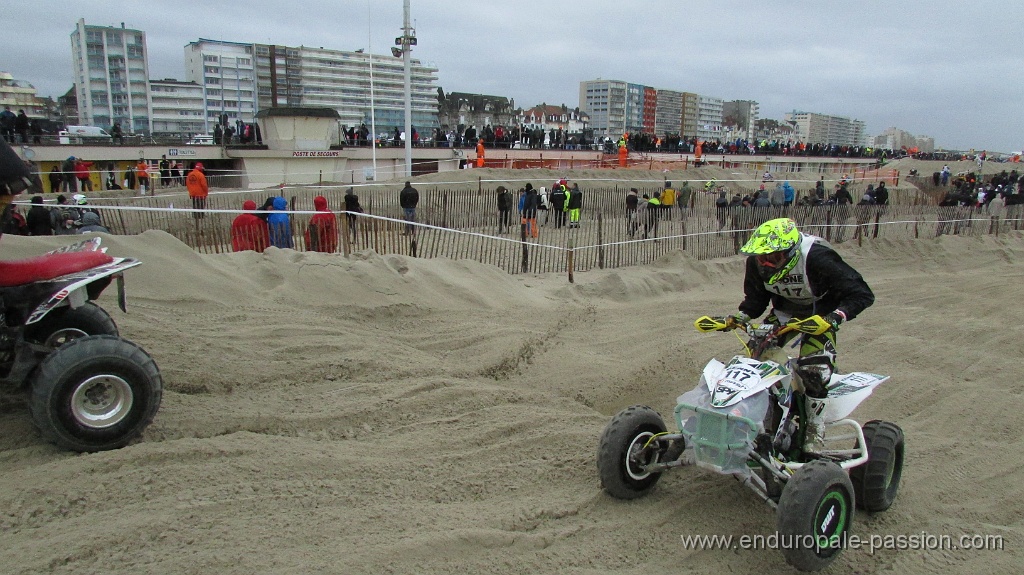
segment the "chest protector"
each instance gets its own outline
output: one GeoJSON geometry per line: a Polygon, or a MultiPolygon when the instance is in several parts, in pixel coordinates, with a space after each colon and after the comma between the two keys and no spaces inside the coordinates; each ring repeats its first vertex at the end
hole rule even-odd
{"type": "Polygon", "coordinates": [[[827,241],[819,237],[802,233],[795,262],[790,270],[782,277],[774,283],[764,282],[765,289],[781,298],[791,305],[778,306],[789,312],[800,312],[813,309],[814,303],[820,299],[824,294],[814,294],[811,289],[807,272],[807,256],[812,246],[817,243],[830,247],[827,241]]]}

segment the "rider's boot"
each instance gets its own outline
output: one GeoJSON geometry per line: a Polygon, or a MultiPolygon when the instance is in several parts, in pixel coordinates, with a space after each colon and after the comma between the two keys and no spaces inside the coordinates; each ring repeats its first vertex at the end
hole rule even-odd
{"type": "Polygon", "coordinates": [[[809,397],[805,397],[805,405],[807,417],[807,423],[805,429],[805,434],[804,451],[808,453],[819,454],[824,450],[824,438],[825,424],[824,417],[825,403],[823,399],[809,397]]]}

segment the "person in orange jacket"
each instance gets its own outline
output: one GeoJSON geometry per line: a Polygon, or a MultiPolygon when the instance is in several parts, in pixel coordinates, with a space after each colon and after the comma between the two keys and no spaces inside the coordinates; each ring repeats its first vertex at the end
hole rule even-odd
{"type": "Polygon", "coordinates": [[[482,138],[478,140],[476,148],[477,159],[476,160],[476,167],[480,168],[484,167],[485,159],[485,151],[484,142],[482,138]]]}
{"type": "Polygon", "coordinates": [[[313,216],[305,233],[305,241],[308,250],[329,253],[333,253],[337,251],[339,235],[338,237],[337,219],[334,213],[329,210],[327,199],[322,196],[316,196],[313,201],[315,209],[318,213],[313,216]]]}
{"type": "Polygon", "coordinates": [[[141,195],[146,195],[147,189],[149,188],[148,165],[144,159],[140,159],[136,166],[135,172],[141,195]]]}
{"type": "Polygon", "coordinates": [[[627,162],[628,150],[625,141],[621,141],[618,150],[618,159],[619,167],[627,167],[627,162]]]}
{"type": "Polygon", "coordinates": [[[246,200],[243,204],[243,213],[236,217],[232,223],[231,228],[232,247],[235,252],[251,250],[261,253],[269,246],[269,232],[267,222],[255,214],[257,206],[254,200],[246,200]]]}
{"type": "MultiPolygon", "coordinates": [[[[192,209],[201,210],[206,210],[206,201],[208,194],[208,187],[207,180],[205,176],[203,164],[197,162],[192,170],[188,175],[186,179],[186,186],[192,202],[192,209]]],[[[202,212],[194,212],[193,217],[197,219],[205,217],[202,212]]]]}

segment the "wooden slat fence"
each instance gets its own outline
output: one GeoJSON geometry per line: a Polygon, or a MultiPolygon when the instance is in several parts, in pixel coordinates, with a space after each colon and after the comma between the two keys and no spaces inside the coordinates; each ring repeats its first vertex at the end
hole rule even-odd
{"type": "MultiPolygon", "coordinates": [[[[678,249],[699,260],[735,255],[753,227],[773,217],[793,217],[804,231],[819,235],[835,243],[928,238],[943,234],[970,235],[996,234],[1023,229],[1021,206],[1008,206],[998,224],[988,214],[972,208],[906,204],[883,206],[838,205],[716,209],[713,194],[693,193],[685,210],[678,207],[662,208],[653,222],[642,211],[633,237],[624,207],[626,185],[585,193],[580,228],[556,227],[554,212],[539,211],[537,238],[523,238],[518,214],[513,211],[513,225],[507,230],[500,230],[495,189],[433,189],[421,186],[414,233],[407,236],[396,189],[363,188],[358,191],[365,214],[356,214],[356,228],[351,230],[344,212],[338,212],[340,254],[369,249],[381,254],[395,253],[424,258],[470,259],[499,267],[511,274],[567,272],[567,251],[573,246],[573,269],[578,271],[646,264],[678,249]],[[642,238],[647,223],[656,223],[656,230],[651,228],[647,239],[642,238]]],[[[267,190],[210,196],[205,213],[193,214],[188,197],[138,197],[93,201],[102,211],[103,222],[116,234],[137,234],[153,228],[166,231],[201,253],[231,252],[230,226],[246,198],[263,205],[267,190]]],[[[344,187],[281,189],[292,210],[313,212],[312,197],[323,195],[334,210],[343,206],[344,187]]],[[[304,234],[311,214],[293,213],[292,222],[294,249],[305,250],[304,234]]],[[[642,193],[652,193],[661,187],[639,186],[642,193]]]]}

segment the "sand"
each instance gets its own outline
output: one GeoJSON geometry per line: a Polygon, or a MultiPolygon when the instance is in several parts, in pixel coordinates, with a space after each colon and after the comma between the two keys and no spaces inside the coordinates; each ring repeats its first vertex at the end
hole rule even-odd
{"type": "MultiPolygon", "coordinates": [[[[352,257],[271,249],[265,254],[198,255],[163,231],[103,239],[111,253],[142,258],[144,265],[127,272],[129,313],[118,311],[113,288],[99,299],[127,337],[150,351],[164,375],[165,398],[155,421],[138,441],[121,450],[85,455],[61,451],[39,438],[22,397],[4,395],[0,410],[0,573],[143,574],[344,573],[493,574],[792,573],[777,550],[686,550],[681,535],[772,534],[775,514],[736,481],[690,467],[666,474],[650,496],[633,502],[615,500],[601,492],[594,460],[598,438],[610,415],[631,404],[645,404],[670,415],[676,395],[693,387],[706,360],[737,353],[737,339],[727,334],[698,334],[691,325],[697,315],[732,311],[740,298],[740,257],[698,262],[674,252],[650,266],[578,273],[573,285],[562,275],[508,275],[477,262],[415,259],[361,252],[352,257]]],[[[1019,358],[1024,354],[1024,314],[1017,302],[1024,277],[1024,237],[1013,231],[998,238],[953,238],[838,247],[874,288],[878,302],[840,330],[840,369],[873,371],[893,376],[853,414],[861,421],[884,418],[902,425],[908,440],[903,486],[894,507],[882,514],[857,513],[852,532],[858,535],[983,535],[1003,537],[1004,550],[847,550],[830,573],[1009,573],[1024,565],[1019,358]]],[[[68,242],[68,238],[3,238],[3,258],[26,257],[68,242]]]]}

